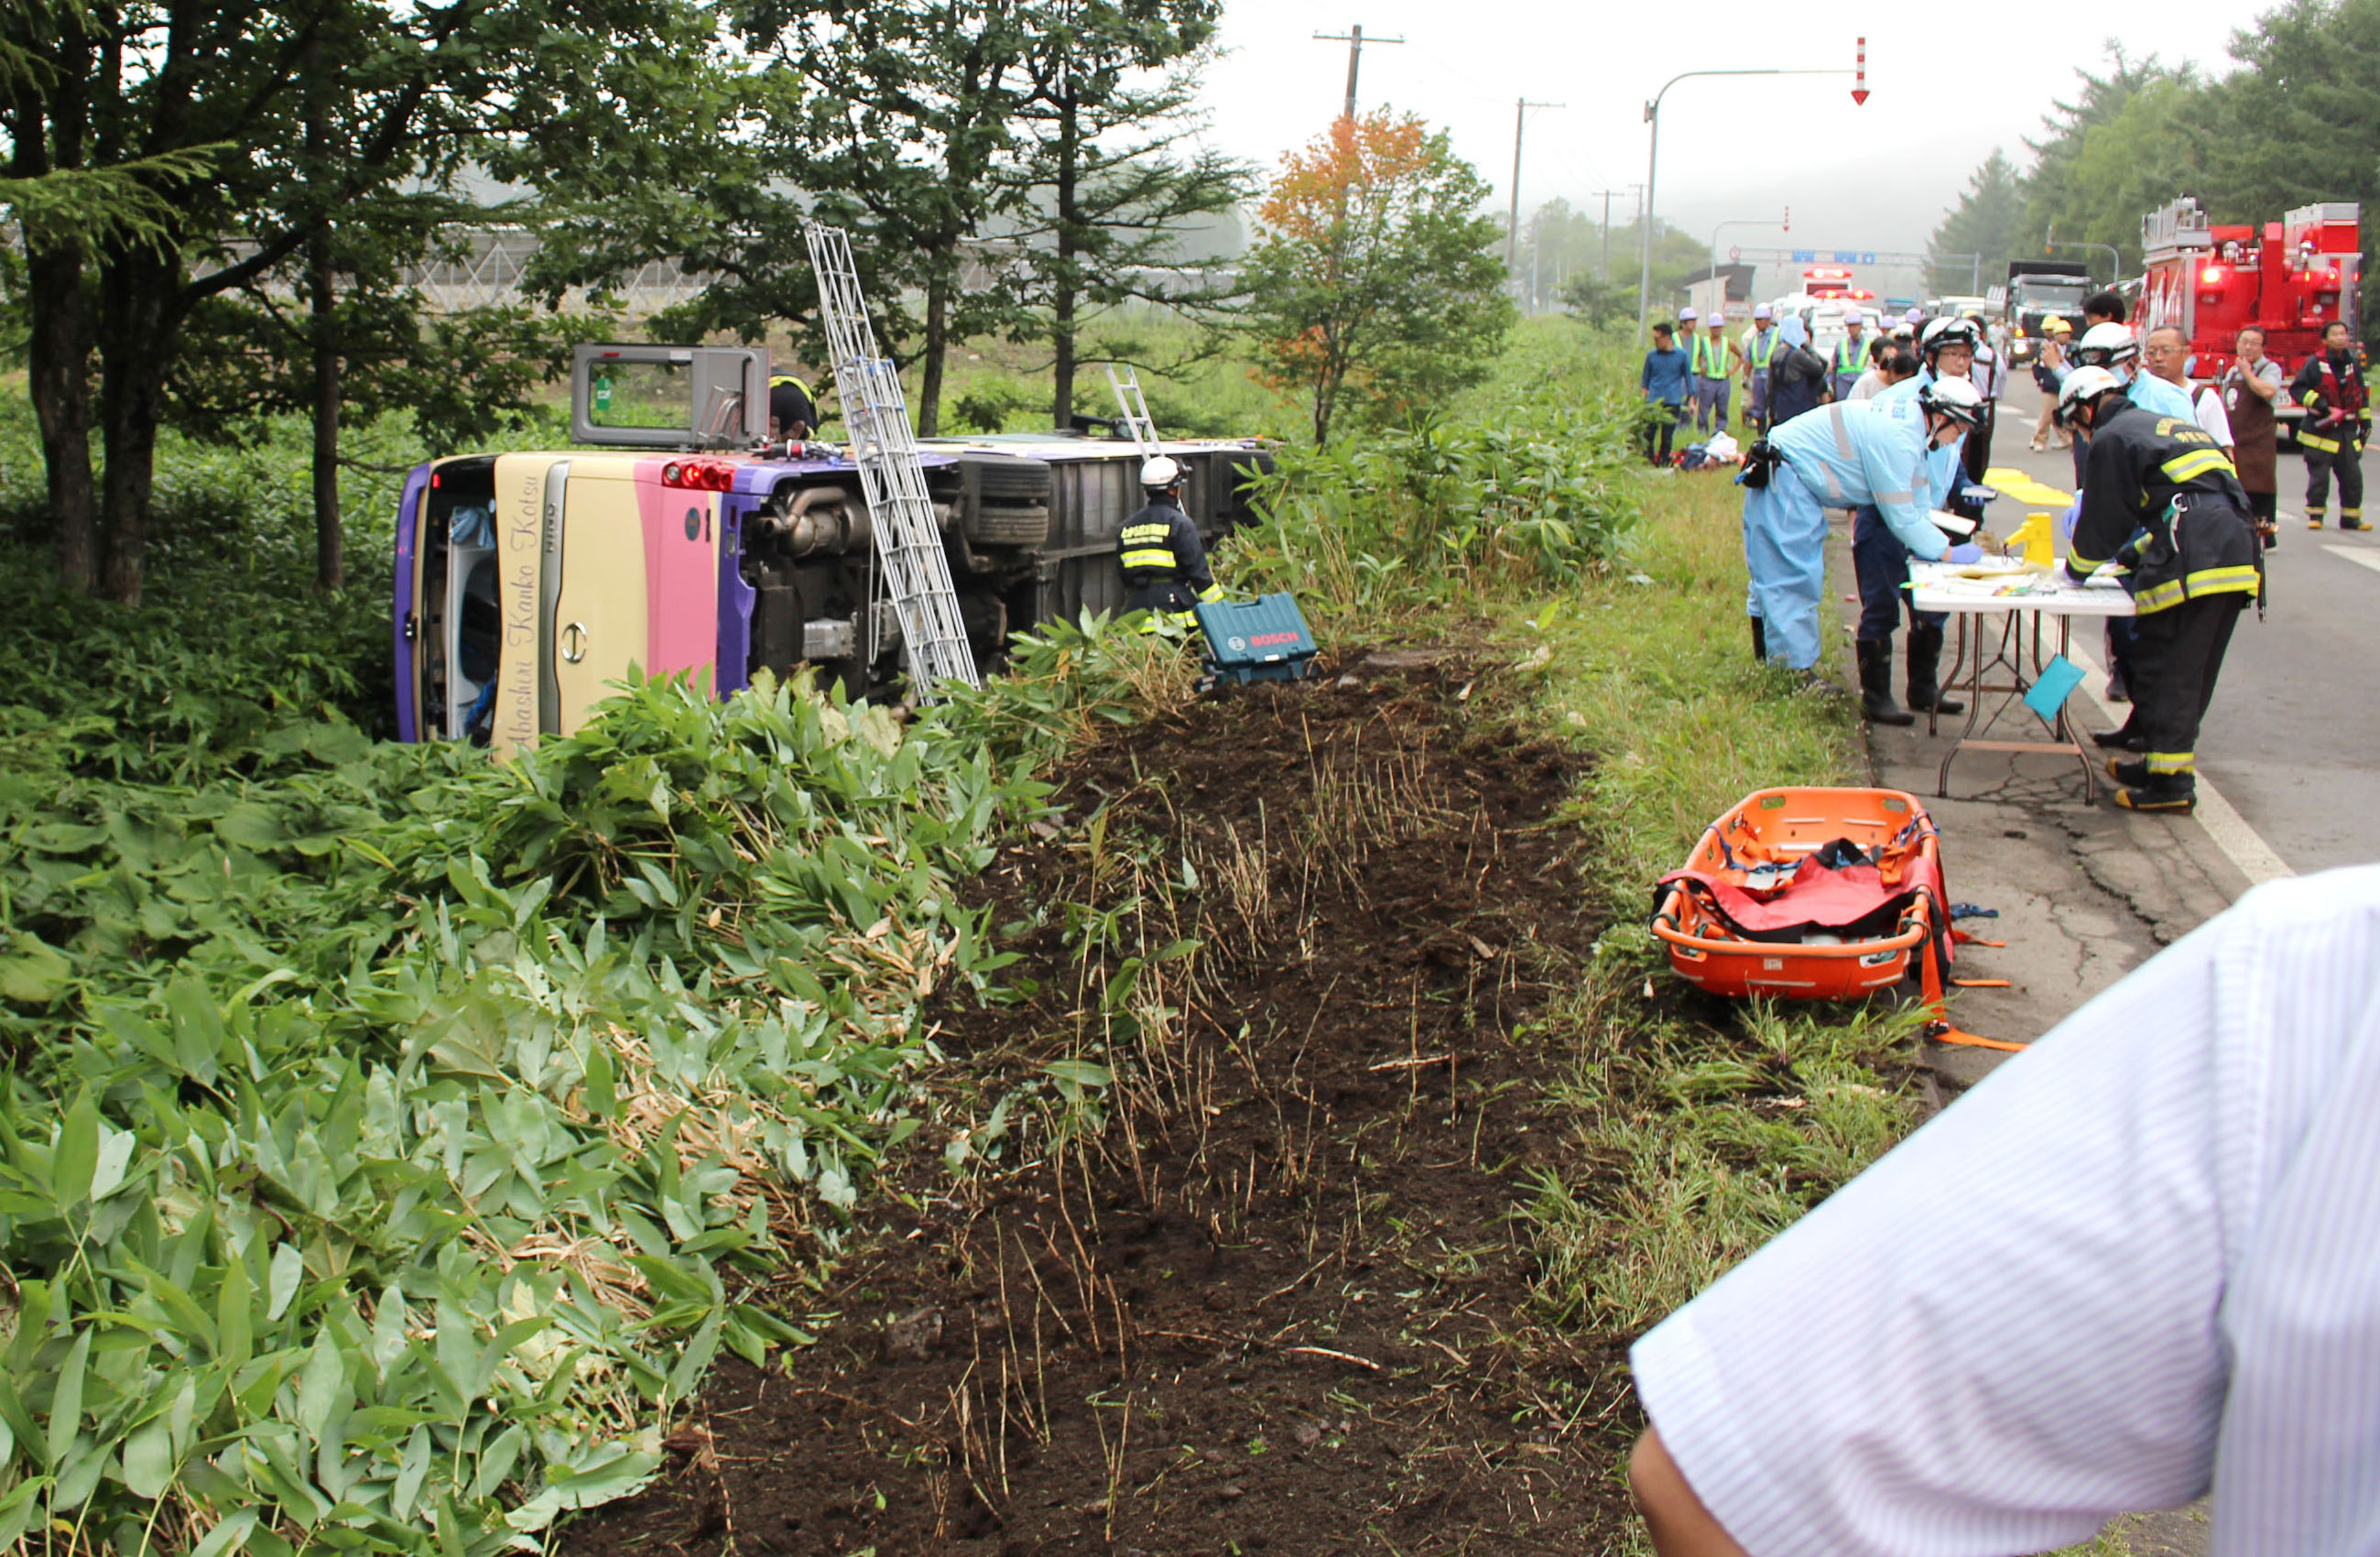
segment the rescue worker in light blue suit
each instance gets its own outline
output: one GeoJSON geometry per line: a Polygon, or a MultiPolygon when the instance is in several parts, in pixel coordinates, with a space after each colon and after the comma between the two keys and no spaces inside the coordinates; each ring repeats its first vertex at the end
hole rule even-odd
{"type": "Polygon", "coordinates": [[[1969,420],[1926,397],[1924,429],[1870,402],[1823,406],[1779,427],[1755,449],[1742,481],[1748,488],[1743,513],[1746,555],[1751,579],[1748,605],[1756,653],[1804,672],[1814,672],[1820,655],[1827,508],[1874,505],[1910,551],[1930,559],[1944,555],[1949,541],[1929,520],[1931,486],[1925,468],[1928,447],[1954,440],[1969,420]]]}
{"type": "Polygon", "coordinates": [[[2124,389],[2131,403],[2159,417],[2194,425],[2197,413],[2188,390],[2140,370],[2141,348],[2139,340],[2123,323],[2096,324],[2083,334],[2071,353],[2076,367],[2095,366],[2107,368],[2124,389]]]}
{"type": "MultiPolygon", "coordinates": [[[[1969,320],[1945,317],[1929,322],[1921,335],[1922,367],[1916,375],[1879,391],[1872,399],[1876,405],[1914,399],[1943,378],[1970,379],[1979,334],[1969,320]]],[[[1963,429],[1959,438],[1929,451],[1927,464],[1936,505],[1952,508],[1953,499],[1964,484],[1961,477],[1964,435],[1963,429]]]]}
{"type": "MultiPolygon", "coordinates": [[[[1863,715],[1872,724],[1902,726],[1913,724],[1916,711],[1958,715],[1964,704],[1942,694],[1938,671],[1946,629],[1942,614],[1917,612],[1908,599],[1910,558],[1926,554],[1909,546],[1874,505],[1860,507],[1853,517],[1852,553],[1862,608],[1855,634],[1863,683],[1863,715]],[[1906,605],[1910,619],[1906,668],[1907,707],[1897,706],[1888,694],[1892,640],[1906,605]]],[[[1945,376],[1912,396],[1876,397],[1872,403],[1908,426],[1912,436],[1927,442],[1927,505],[1943,510],[1979,505],[1956,502],[1954,495],[1970,490],[1961,455],[1967,430],[1986,412],[1981,392],[1969,379],[1945,376]],[[1945,448],[1932,448],[1927,431],[1936,414],[1949,415],[1963,423],[1959,438],[1945,448]]],[[[1981,555],[1978,547],[1953,545],[1950,554],[1961,561],[1981,555]]]]}

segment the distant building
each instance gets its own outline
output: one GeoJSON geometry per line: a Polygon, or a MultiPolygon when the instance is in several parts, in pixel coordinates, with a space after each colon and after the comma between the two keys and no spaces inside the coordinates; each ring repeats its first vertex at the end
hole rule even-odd
{"type": "Polygon", "coordinates": [[[1707,270],[1687,286],[1687,301],[1701,313],[1707,314],[1712,309],[1748,303],[1751,298],[1755,267],[1748,263],[1730,263],[1718,266],[1714,274],[1707,270]]]}

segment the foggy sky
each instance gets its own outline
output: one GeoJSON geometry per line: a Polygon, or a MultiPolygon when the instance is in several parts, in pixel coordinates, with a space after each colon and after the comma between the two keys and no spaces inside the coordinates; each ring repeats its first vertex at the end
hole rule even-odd
{"type": "Polygon", "coordinates": [[[1697,6],[1493,0],[1228,0],[1222,32],[1228,54],[1208,72],[1208,142],[1273,171],[1282,153],[1318,134],[1341,109],[1347,45],[1312,40],[1314,31],[1404,37],[1405,43],[1364,48],[1358,107],[1408,109],[1451,131],[1455,149],[1494,183],[1499,208],[1510,196],[1515,97],[1568,104],[1530,114],[1520,188],[1523,212],[1556,195],[1600,216],[1599,189],[1616,189],[1614,221],[1631,217],[1647,159],[1643,102],[1682,70],[1763,67],[1851,69],[1856,35],[1867,36],[1870,102],[1853,106],[1851,76],[1686,79],[1663,101],[1658,214],[1706,238],[1720,219],[1779,221],[1789,204],[1792,228],[1730,227],[1719,246],[1919,249],[1975,167],[1998,145],[2022,169],[2051,99],[2072,93],[2075,65],[2100,66],[2106,40],[2221,73],[2231,31],[2252,21],[2259,7],[2168,0],[2007,0],[1989,6],[1783,5],[1710,0],[1697,6]]]}

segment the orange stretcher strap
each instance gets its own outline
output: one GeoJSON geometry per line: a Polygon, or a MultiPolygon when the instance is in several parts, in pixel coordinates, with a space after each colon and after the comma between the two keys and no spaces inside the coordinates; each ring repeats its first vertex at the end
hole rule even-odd
{"type": "Polygon", "coordinates": [[[1986,1039],[1952,1027],[1946,1022],[1930,1025],[1926,1035],[1931,1040],[1949,1045],[1974,1047],[1998,1052],[2022,1052],[2029,1044],[1986,1039]]]}
{"type": "MultiPolygon", "coordinates": [[[[2004,1052],[2021,1052],[2030,1045],[1986,1039],[1960,1029],[1949,1018],[1943,995],[1939,958],[1932,946],[1921,954],[1921,985],[1924,1002],[1934,1016],[1925,1028],[1925,1036],[1936,1041],[1956,1046],[1976,1047],[2004,1052]]],[[[2005,984],[2005,980],[1985,981],[1955,980],[1960,984],[1979,983],[2005,984]]]]}

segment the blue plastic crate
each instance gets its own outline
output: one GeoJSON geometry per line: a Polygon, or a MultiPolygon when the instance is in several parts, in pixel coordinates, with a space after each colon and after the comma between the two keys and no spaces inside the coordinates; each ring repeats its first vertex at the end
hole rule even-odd
{"type": "Polygon", "coordinates": [[[1310,671],[1318,647],[1293,596],[1284,592],[1265,595],[1251,602],[1201,602],[1194,610],[1208,646],[1208,665],[1212,674],[1244,683],[1260,679],[1287,680],[1301,678],[1310,671]]]}

